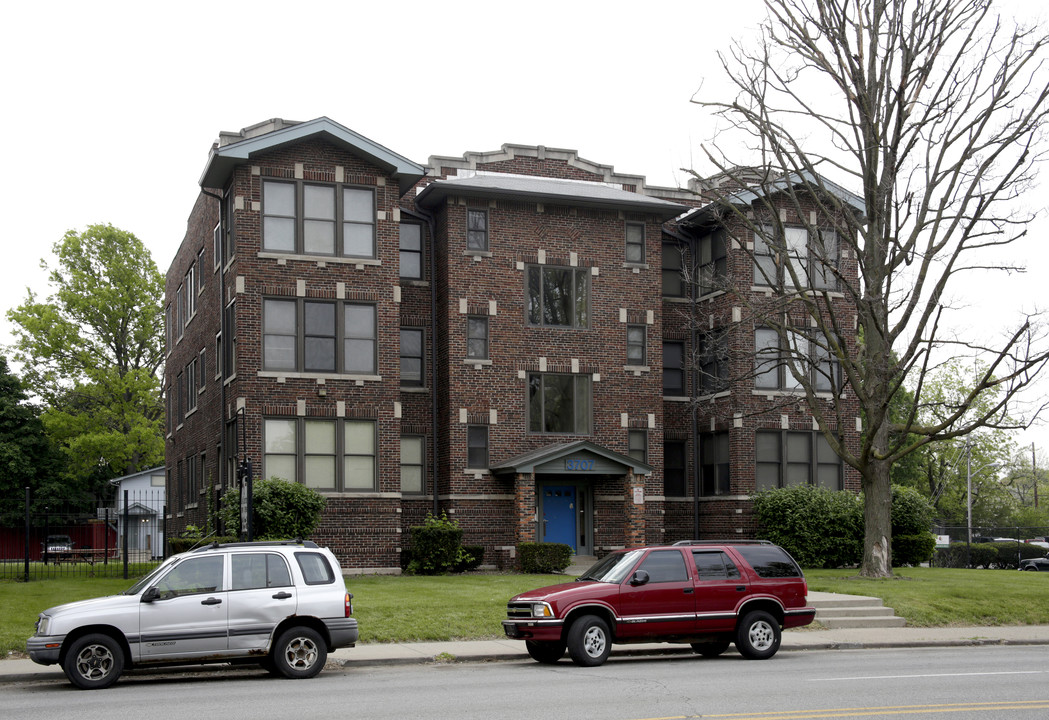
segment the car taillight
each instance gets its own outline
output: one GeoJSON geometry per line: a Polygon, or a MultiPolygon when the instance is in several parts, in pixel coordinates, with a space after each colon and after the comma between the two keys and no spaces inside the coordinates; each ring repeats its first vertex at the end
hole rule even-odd
{"type": "Polygon", "coordinates": [[[345,595],[345,617],[349,618],[352,614],[352,602],[351,602],[353,595],[348,592],[345,595]]]}

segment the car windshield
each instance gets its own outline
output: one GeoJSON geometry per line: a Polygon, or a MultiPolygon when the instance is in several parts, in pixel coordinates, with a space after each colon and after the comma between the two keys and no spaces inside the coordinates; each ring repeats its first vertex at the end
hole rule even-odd
{"type": "Polygon", "coordinates": [[[168,560],[160,565],[121,594],[127,595],[134,595],[138,594],[156,582],[160,575],[165,572],[181,559],[176,557],[168,560]]]}
{"type": "Polygon", "coordinates": [[[617,584],[623,581],[645,550],[637,549],[622,553],[614,553],[607,556],[593,566],[589,570],[579,577],[577,581],[587,581],[587,580],[617,584]]]}

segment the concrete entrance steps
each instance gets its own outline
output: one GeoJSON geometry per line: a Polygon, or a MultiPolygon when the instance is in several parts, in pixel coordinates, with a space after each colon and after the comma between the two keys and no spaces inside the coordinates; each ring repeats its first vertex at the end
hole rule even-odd
{"type": "Polygon", "coordinates": [[[906,624],[905,618],[896,616],[892,608],[884,606],[880,598],[819,592],[808,593],[808,603],[816,609],[815,621],[829,629],[864,628],[879,628],[902,627],[906,624]]]}

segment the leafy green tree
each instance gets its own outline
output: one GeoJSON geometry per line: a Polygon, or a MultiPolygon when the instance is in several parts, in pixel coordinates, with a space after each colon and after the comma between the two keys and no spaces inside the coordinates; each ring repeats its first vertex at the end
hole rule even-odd
{"type": "MultiPolygon", "coordinates": [[[[320,521],[326,498],[315,490],[300,483],[291,482],[274,477],[269,479],[261,478],[253,482],[252,491],[253,519],[253,539],[285,539],[308,538],[320,521]]],[[[223,495],[219,515],[224,525],[226,534],[235,536],[240,534],[240,495],[238,489],[231,489],[223,495]]]]}
{"type": "Polygon", "coordinates": [[[18,377],[9,371],[6,358],[0,355],[0,521],[4,524],[20,523],[24,513],[25,488],[29,487],[34,507],[54,502],[65,497],[57,481],[61,468],[61,457],[46,434],[37,408],[31,405],[18,377]]]}
{"type": "MultiPolygon", "coordinates": [[[[30,290],[24,303],[6,314],[14,326],[13,358],[24,367],[24,384],[44,401],[42,420],[47,431],[66,453],[70,480],[78,482],[127,474],[162,463],[164,448],[162,434],[163,412],[158,372],[163,360],[163,280],[147,248],[133,234],[108,225],[91,225],[82,232],[70,230],[53,247],[55,267],[42,260],[54,292],[43,302],[30,290]]],[[[93,490],[102,492],[104,478],[93,490]]]]}

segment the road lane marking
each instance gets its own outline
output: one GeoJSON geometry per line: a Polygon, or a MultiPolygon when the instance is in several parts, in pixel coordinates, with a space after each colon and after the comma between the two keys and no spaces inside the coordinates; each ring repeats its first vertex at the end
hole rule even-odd
{"type": "Polygon", "coordinates": [[[711,714],[671,716],[639,719],[637,720],[705,720],[714,719],[737,720],[817,720],[823,718],[858,718],[891,715],[909,715],[925,713],[938,713],[1012,711],[1042,709],[1049,709],[1049,700],[1032,700],[1028,701],[1009,701],[947,704],[887,706],[844,708],[832,708],[820,710],[775,711],[754,713],[711,714]]]}
{"type": "Polygon", "coordinates": [[[856,676],[825,678],[807,678],[808,682],[824,682],[829,681],[833,682],[863,680],[877,680],[919,678],[961,677],[982,676],[1019,675],[1044,674],[1049,671],[1031,670],[1027,671],[1005,671],[958,673],[915,674],[872,676],[856,676]]]}

